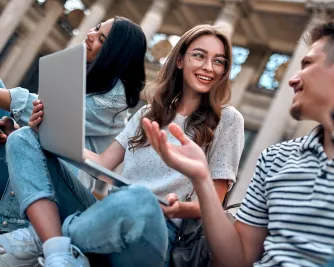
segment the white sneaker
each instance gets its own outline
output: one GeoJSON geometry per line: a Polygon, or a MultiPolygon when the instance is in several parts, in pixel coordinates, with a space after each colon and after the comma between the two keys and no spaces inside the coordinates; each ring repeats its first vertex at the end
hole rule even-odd
{"type": "Polygon", "coordinates": [[[28,227],[30,228],[25,228],[16,230],[12,232],[0,235],[0,267],[35,267],[40,266],[38,263],[38,258],[42,253],[42,244],[37,235],[32,227],[28,227]]]}
{"type": "Polygon", "coordinates": [[[43,251],[45,259],[41,257],[37,260],[41,265],[47,267],[90,267],[89,261],[85,255],[75,246],[71,245],[71,241],[69,237],[55,237],[46,241],[43,245],[43,251]]]}

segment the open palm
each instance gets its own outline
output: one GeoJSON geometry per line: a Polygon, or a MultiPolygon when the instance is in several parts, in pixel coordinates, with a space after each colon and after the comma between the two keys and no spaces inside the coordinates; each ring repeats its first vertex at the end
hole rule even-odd
{"type": "Polygon", "coordinates": [[[145,118],[143,120],[144,129],[149,142],[169,167],[177,170],[189,178],[194,182],[198,182],[207,177],[209,173],[206,156],[201,148],[189,138],[184,133],[180,127],[174,123],[171,123],[168,127],[170,132],[180,141],[181,145],[176,145],[172,144],[167,141],[167,135],[165,131],[160,129],[158,123],[149,120],[145,118]]]}

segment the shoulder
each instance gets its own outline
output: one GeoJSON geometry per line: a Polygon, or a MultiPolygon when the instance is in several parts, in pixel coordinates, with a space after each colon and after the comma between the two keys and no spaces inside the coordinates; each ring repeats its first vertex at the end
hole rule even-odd
{"type": "Polygon", "coordinates": [[[273,161],[271,160],[277,159],[281,160],[289,158],[289,156],[293,153],[297,151],[298,152],[301,146],[306,139],[308,137],[306,136],[298,138],[281,142],[271,146],[262,151],[261,156],[264,160],[268,160],[273,161]]]}
{"type": "Polygon", "coordinates": [[[146,114],[147,114],[150,109],[150,105],[146,104],[148,105],[145,105],[135,112],[131,119],[133,121],[139,121],[143,118],[144,118],[146,114]]]}
{"type": "Polygon", "coordinates": [[[92,99],[95,107],[98,108],[113,108],[124,109],[127,107],[124,86],[121,80],[118,80],[116,84],[109,91],[99,94],[87,94],[86,99],[92,99]]]}
{"type": "Polygon", "coordinates": [[[223,129],[225,130],[231,127],[239,129],[243,131],[244,129],[244,119],[242,115],[235,107],[231,106],[223,106],[221,110],[221,118],[219,123],[217,127],[219,129],[223,129]]]}
{"type": "Polygon", "coordinates": [[[123,83],[119,78],[115,85],[111,88],[112,89],[104,94],[108,94],[116,96],[125,96],[125,88],[123,83]]]}

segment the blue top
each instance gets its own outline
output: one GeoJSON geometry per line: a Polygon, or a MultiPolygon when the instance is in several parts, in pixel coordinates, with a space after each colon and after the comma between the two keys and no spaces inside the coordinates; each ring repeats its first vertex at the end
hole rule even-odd
{"type": "MultiPolygon", "coordinates": [[[[123,130],[128,118],[128,111],[126,110],[127,106],[124,86],[120,79],[118,81],[112,90],[103,94],[86,94],[86,114],[85,131],[86,135],[85,142],[85,147],[94,152],[100,154],[109,146],[117,135],[123,130]]],[[[32,102],[38,98],[38,95],[31,93],[26,89],[19,87],[9,90],[11,97],[11,102],[10,109],[13,117],[20,126],[27,126],[32,112],[33,107],[32,102]]],[[[79,178],[85,185],[87,187],[92,190],[95,185],[95,179],[84,173],[80,173],[79,178]]]]}

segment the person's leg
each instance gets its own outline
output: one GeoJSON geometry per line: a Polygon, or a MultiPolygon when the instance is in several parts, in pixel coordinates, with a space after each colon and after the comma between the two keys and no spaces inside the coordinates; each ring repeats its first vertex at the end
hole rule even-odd
{"type": "MultiPolygon", "coordinates": [[[[77,246],[85,253],[109,254],[108,259],[110,265],[114,267],[122,266],[133,267],[137,266],[154,267],[164,266],[168,242],[168,236],[166,224],[163,213],[157,200],[153,193],[144,187],[136,185],[132,185],[112,193],[101,201],[97,202],[85,211],[69,216],[65,221],[62,228],[64,235],[70,237],[73,244],[77,246]]],[[[106,261],[106,256],[100,256],[106,261]]]]}
{"type": "MultiPolygon", "coordinates": [[[[44,241],[56,236],[61,236],[61,222],[69,215],[77,211],[83,211],[96,201],[93,195],[75,178],[71,174],[58,160],[57,158],[49,153],[44,153],[39,143],[37,134],[27,127],[24,127],[11,134],[8,139],[6,146],[6,156],[11,183],[20,204],[20,212],[22,216],[27,215],[33,226],[38,234],[44,241]],[[58,207],[63,207],[59,213],[58,207]]],[[[38,245],[40,241],[36,239],[34,233],[26,229],[25,233],[18,231],[19,235],[15,233],[0,236],[0,255],[0,262],[11,262],[19,259],[15,263],[19,264],[18,261],[28,257],[33,257],[37,258],[38,249],[34,249],[34,245],[38,245]],[[26,237],[18,241],[17,236],[26,237]],[[32,248],[36,254],[31,253],[32,248]],[[15,251],[15,247],[20,249],[15,251]],[[1,248],[5,252],[1,253],[1,248]]],[[[66,245],[68,249],[69,244],[68,240],[65,240],[66,245]]],[[[58,237],[57,242],[61,241],[58,237]]]]}
{"type": "Polygon", "coordinates": [[[9,176],[8,175],[8,170],[6,161],[5,146],[4,144],[0,144],[0,196],[2,196],[5,190],[5,188],[7,184],[9,176]]]}
{"type": "Polygon", "coordinates": [[[166,256],[166,260],[165,267],[168,267],[170,262],[170,255],[173,244],[175,241],[177,235],[178,229],[176,225],[171,221],[168,220],[166,223],[167,223],[168,233],[168,247],[166,256]]]}
{"type": "Polygon", "coordinates": [[[0,144],[0,233],[10,232],[19,228],[28,227],[29,223],[25,216],[20,216],[19,211],[19,204],[16,197],[15,193],[12,188],[9,182],[9,177],[7,165],[6,161],[5,148],[5,144],[0,144]]]}
{"type": "Polygon", "coordinates": [[[28,127],[24,127],[9,135],[6,147],[6,156],[11,183],[20,204],[20,212],[23,217],[26,214],[29,220],[43,241],[51,237],[61,235],[61,218],[64,218],[78,210],[84,210],[96,201],[94,197],[89,191],[85,189],[77,179],[73,177],[69,171],[52,155],[43,151],[38,140],[38,135],[28,127]],[[59,217],[57,204],[63,207],[59,217]]]}

